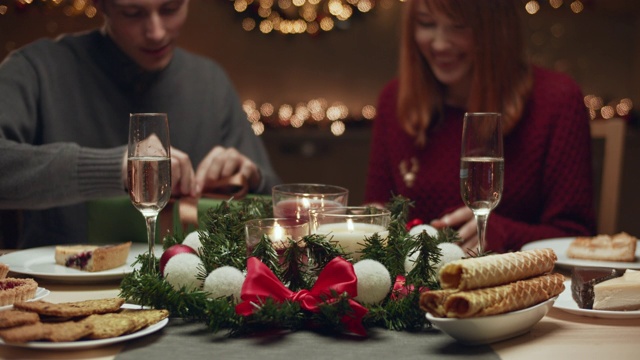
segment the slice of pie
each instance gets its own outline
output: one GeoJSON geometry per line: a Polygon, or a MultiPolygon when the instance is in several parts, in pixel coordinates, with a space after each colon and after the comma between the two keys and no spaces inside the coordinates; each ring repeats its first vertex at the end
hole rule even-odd
{"type": "Polygon", "coordinates": [[[623,276],[605,281],[598,284],[594,285],[594,298],[593,309],[598,310],[640,310],[640,271],[627,270],[623,276]]]}
{"type": "Polygon", "coordinates": [[[55,258],[56,264],[85,271],[94,272],[108,270],[124,265],[127,259],[132,242],[127,242],[119,244],[102,246],[92,245],[76,245],[56,246],[55,253],[55,258]]]}
{"type": "Polygon", "coordinates": [[[613,235],[600,235],[593,237],[578,237],[570,243],[567,252],[568,258],[591,260],[629,262],[634,262],[637,242],[637,238],[624,232],[613,235]]]}

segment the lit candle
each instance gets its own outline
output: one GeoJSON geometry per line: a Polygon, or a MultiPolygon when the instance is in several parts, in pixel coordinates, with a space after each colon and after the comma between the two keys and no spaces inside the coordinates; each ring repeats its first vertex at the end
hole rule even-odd
{"type": "Polygon", "coordinates": [[[369,238],[376,233],[385,240],[388,235],[388,230],[382,225],[355,222],[349,218],[345,222],[327,223],[319,225],[315,231],[316,234],[326,235],[328,239],[339,244],[345,252],[351,255],[355,261],[359,260],[361,256],[360,252],[364,246],[365,237],[369,238]]]}

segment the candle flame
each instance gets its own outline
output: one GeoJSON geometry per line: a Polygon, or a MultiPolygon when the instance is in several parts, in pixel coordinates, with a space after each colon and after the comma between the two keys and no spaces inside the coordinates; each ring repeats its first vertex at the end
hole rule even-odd
{"type": "Polygon", "coordinates": [[[354,231],[354,227],[353,220],[351,219],[347,219],[347,229],[349,232],[353,232],[354,231]]]}
{"type": "Polygon", "coordinates": [[[276,222],[274,225],[272,236],[272,242],[282,242],[284,234],[284,231],[282,227],[276,222]]]}

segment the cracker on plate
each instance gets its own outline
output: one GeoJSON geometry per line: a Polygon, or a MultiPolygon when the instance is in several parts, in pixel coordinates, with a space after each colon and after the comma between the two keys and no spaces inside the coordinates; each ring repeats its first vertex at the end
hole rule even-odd
{"type": "Polygon", "coordinates": [[[15,309],[33,312],[37,313],[41,315],[63,317],[73,317],[86,316],[94,314],[112,313],[118,311],[123,304],[125,300],[121,298],[106,298],[108,299],[88,300],[76,302],[59,303],[59,304],[47,302],[42,300],[29,302],[21,302],[13,304],[15,309]]]}

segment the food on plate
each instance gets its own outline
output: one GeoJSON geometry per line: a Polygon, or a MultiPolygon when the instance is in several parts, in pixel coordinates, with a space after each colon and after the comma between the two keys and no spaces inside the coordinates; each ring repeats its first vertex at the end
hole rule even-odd
{"type": "Polygon", "coordinates": [[[579,308],[586,309],[592,309],[594,300],[594,285],[610,279],[622,276],[624,272],[624,270],[609,268],[585,267],[576,267],[572,270],[571,279],[571,288],[572,296],[579,308]]]}
{"type": "Polygon", "coordinates": [[[640,271],[627,270],[621,277],[610,279],[594,285],[594,297],[593,310],[640,310],[640,271]]]}
{"type": "Polygon", "coordinates": [[[39,315],[63,317],[71,317],[86,316],[94,314],[100,314],[118,311],[124,303],[124,299],[120,298],[106,298],[108,299],[88,300],[75,302],[59,303],[52,303],[40,300],[29,302],[20,302],[14,304],[14,309],[38,313],[39,315]]]}
{"type": "Polygon", "coordinates": [[[6,278],[9,272],[9,266],[3,263],[0,263],[0,279],[2,279],[6,278]]]}
{"type": "MultiPolygon", "coordinates": [[[[169,316],[169,312],[165,310],[147,309],[122,309],[124,299],[116,298],[110,299],[92,300],[54,304],[53,303],[40,302],[30,310],[12,310],[0,312],[0,324],[3,324],[3,317],[13,321],[12,323],[6,322],[7,326],[0,330],[0,336],[5,342],[16,343],[35,341],[65,342],[86,339],[104,339],[132,333],[157,323],[169,316]],[[18,317],[27,317],[24,321],[14,321],[18,317]]],[[[16,304],[20,308],[32,303],[25,303],[16,304]]]]}
{"type": "Polygon", "coordinates": [[[520,280],[503,285],[465,291],[449,290],[443,290],[427,291],[421,295],[420,304],[421,308],[437,317],[460,318],[476,317],[500,314],[526,308],[547,300],[560,294],[564,289],[564,276],[560,274],[546,274],[527,279],[520,280]]]}
{"type": "Polygon", "coordinates": [[[125,264],[131,247],[131,242],[118,244],[101,246],[93,245],[66,245],[56,246],[55,251],[55,262],[60,265],[85,271],[94,272],[108,270],[121,266],[125,264]]]}
{"type": "Polygon", "coordinates": [[[27,312],[16,310],[7,310],[5,311],[0,311],[0,328],[8,328],[23,325],[35,323],[39,321],[39,315],[35,313],[27,312]]]}
{"type": "Polygon", "coordinates": [[[35,280],[28,278],[5,278],[0,280],[0,306],[10,305],[19,302],[25,301],[31,299],[35,296],[38,286],[37,282],[35,280]]]}
{"type": "Polygon", "coordinates": [[[510,253],[492,255],[454,261],[444,265],[440,271],[440,284],[443,289],[450,289],[467,290],[505,284],[515,281],[543,274],[552,271],[557,257],[553,249],[536,249],[510,253]]]}
{"type": "Polygon", "coordinates": [[[637,243],[637,238],[624,232],[613,235],[598,235],[594,237],[578,237],[571,242],[567,250],[567,255],[569,258],[589,260],[628,262],[634,262],[637,243]]]}

